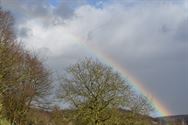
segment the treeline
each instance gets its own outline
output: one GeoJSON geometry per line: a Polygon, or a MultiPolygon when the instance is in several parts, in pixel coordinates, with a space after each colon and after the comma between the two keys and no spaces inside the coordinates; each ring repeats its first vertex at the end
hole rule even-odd
{"type": "Polygon", "coordinates": [[[14,123],[21,124],[23,120],[27,117],[27,113],[33,104],[37,105],[43,98],[45,96],[49,94],[51,81],[49,71],[44,67],[42,63],[38,58],[38,57],[32,54],[28,51],[24,49],[22,45],[15,40],[15,35],[13,31],[13,17],[9,14],[11,13],[0,10],[0,99],[2,107],[1,108],[1,114],[12,124],[14,123]]]}
{"type": "Polygon", "coordinates": [[[148,117],[144,117],[152,110],[152,106],[148,102],[146,98],[135,93],[129,85],[127,81],[122,78],[120,74],[110,67],[95,60],[88,58],[81,61],[67,68],[66,73],[60,80],[60,89],[57,90],[56,97],[71,107],[69,109],[65,110],[55,107],[48,109],[43,109],[43,104],[45,103],[45,99],[51,94],[53,80],[50,70],[46,68],[41,60],[34,54],[26,50],[20,42],[16,41],[16,37],[13,31],[13,17],[7,12],[0,9],[0,125],[68,125],[66,124],[82,125],[151,125],[151,121],[148,117]]]}

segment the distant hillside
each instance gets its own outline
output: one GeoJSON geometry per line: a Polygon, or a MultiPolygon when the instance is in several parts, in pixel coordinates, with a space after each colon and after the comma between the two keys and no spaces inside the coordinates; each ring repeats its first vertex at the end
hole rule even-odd
{"type": "MultiPolygon", "coordinates": [[[[152,125],[188,125],[188,114],[186,115],[175,115],[171,116],[159,117],[155,118],[148,116],[142,116],[142,118],[146,119],[150,119],[152,121],[152,125]]],[[[122,110],[125,114],[127,114],[125,113],[130,111],[122,110]]]]}
{"type": "Polygon", "coordinates": [[[158,125],[188,125],[188,115],[174,115],[176,116],[171,116],[161,117],[155,118],[155,122],[156,121],[158,125]]]}
{"type": "MultiPolygon", "coordinates": [[[[55,112],[53,111],[46,111],[37,109],[33,109],[31,114],[29,115],[33,116],[34,115],[39,117],[36,117],[40,119],[37,119],[43,121],[44,119],[46,123],[51,123],[52,119],[58,115],[60,119],[59,119],[60,121],[68,124],[72,123],[72,120],[68,120],[73,114],[75,112],[72,110],[58,110],[60,111],[56,110],[55,112]],[[64,120],[60,118],[63,117],[64,117],[64,120]],[[66,118],[67,120],[65,120],[66,118]]],[[[188,115],[181,115],[169,116],[153,118],[153,117],[143,115],[139,115],[136,117],[143,120],[147,120],[150,121],[150,125],[188,125],[188,115]]],[[[120,109],[120,113],[121,111],[126,117],[124,118],[130,118],[128,117],[131,112],[126,110],[120,109]]],[[[57,125],[59,125],[58,123],[57,125]]]]}

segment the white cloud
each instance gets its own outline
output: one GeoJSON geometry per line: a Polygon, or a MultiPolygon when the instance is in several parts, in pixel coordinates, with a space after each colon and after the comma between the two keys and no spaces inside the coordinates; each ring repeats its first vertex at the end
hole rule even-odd
{"type": "MultiPolygon", "coordinates": [[[[146,50],[148,47],[148,45],[153,46],[153,43],[157,44],[161,41],[169,41],[179,25],[187,18],[186,8],[182,5],[165,5],[145,7],[143,6],[138,6],[130,8],[129,7],[125,8],[125,7],[118,4],[114,5],[109,5],[103,8],[104,9],[97,8],[87,5],[82,6],[76,10],[72,18],[64,21],[56,25],[44,25],[44,19],[37,19],[29,20],[19,25],[20,29],[22,27],[27,28],[32,30],[31,34],[25,41],[34,47],[45,47],[49,48],[56,53],[60,53],[54,51],[59,51],[60,47],[66,48],[71,44],[75,42],[73,37],[78,37],[82,39],[96,42],[96,44],[101,43],[99,44],[107,43],[113,46],[118,43],[123,44],[127,43],[127,48],[136,47],[135,44],[140,44],[139,48],[146,45],[146,50]],[[153,41],[159,41],[158,43],[152,42],[153,41]],[[54,46],[54,42],[56,43],[54,46]]],[[[54,19],[56,16],[54,14],[54,19]]]]}
{"type": "Polygon", "coordinates": [[[67,28],[66,26],[62,25],[57,25],[46,27],[41,24],[43,22],[38,22],[38,20],[28,20],[28,21],[21,25],[19,28],[25,27],[31,30],[30,33],[31,34],[27,36],[29,37],[22,38],[18,38],[23,40],[23,42],[25,42],[27,47],[31,49],[35,49],[48,48],[53,54],[58,55],[60,54],[67,49],[71,49],[69,48],[73,45],[71,44],[75,44],[74,38],[67,28]]]}

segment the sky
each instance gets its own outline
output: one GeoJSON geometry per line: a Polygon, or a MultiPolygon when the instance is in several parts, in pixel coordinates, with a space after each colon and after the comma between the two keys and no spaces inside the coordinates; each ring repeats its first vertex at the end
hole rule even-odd
{"type": "Polygon", "coordinates": [[[5,9],[11,11],[15,19],[15,28],[18,40],[21,40],[28,49],[33,50],[46,60],[46,64],[51,68],[53,72],[60,76],[64,68],[86,57],[99,58],[96,52],[92,50],[93,47],[100,51],[103,55],[110,55],[110,58],[120,65],[124,69],[128,70],[129,74],[141,82],[145,88],[149,89],[149,94],[154,95],[171,113],[171,115],[188,114],[188,97],[188,40],[188,0],[1,0],[1,6],[5,9]],[[84,45],[90,46],[89,48],[84,45]]]}

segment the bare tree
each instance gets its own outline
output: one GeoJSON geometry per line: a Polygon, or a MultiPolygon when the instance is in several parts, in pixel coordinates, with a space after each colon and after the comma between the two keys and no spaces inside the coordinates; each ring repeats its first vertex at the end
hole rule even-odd
{"type": "Polygon", "coordinates": [[[1,26],[0,35],[0,93],[2,96],[2,102],[4,115],[5,115],[7,119],[11,121],[11,123],[16,122],[20,125],[32,104],[39,104],[38,102],[42,100],[43,98],[49,94],[51,86],[49,85],[51,84],[50,73],[39,59],[38,57],[25,50],[22,45],[15,40],[12,25],[13,20],[9,14],[8,12],[3,12],[5,11],[0,10],[0,28],[1,26]]]}
{"type": "MultiPolygon", "coordinates": [[[[76,64],[71,66],[66,70],[67,74],[63,79],[61,86],[60,97],[65,101],[69,102],[69,103],[76,112],[76,119],[81,119],[84,123],[86,122],[92,125],[97,125],[104,124],[108,121],[113,117],[112,111],[115,110],[119,110],[119,108],[131,109],[130,104],[131,106],[132,95],[134,94],[129,85],[127,81],[122,78],[119,73],[115,72],[112,68],[97,61],[93,61],[92,59],[86,59],[76,64]]],[[[145,104],[143,108],[148,108],[145,104]]]]}

